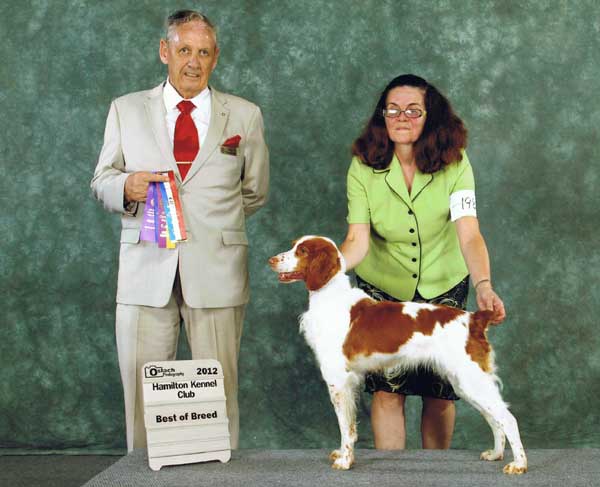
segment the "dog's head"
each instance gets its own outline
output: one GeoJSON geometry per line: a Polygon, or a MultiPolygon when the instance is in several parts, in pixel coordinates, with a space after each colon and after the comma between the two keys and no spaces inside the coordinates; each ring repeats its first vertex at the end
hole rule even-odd
{"type": "Polygon", "coordinates": [[[343,258],[334,242],[326,237],[314,236],[303,236],[294,242],[291,249],[269,259],[269,264],[274,271],[278,272],[280,282],[287,283],[303,280],[309,290],[314,291],[322,288],[339,272],[343,272],[343,258]]]}

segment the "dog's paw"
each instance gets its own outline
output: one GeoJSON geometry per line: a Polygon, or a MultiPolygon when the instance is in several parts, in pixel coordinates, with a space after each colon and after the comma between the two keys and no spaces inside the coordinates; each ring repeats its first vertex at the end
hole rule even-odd
{"type": "Polygon", "coordinates": [[[332,455],[337,452],[338,456],[332,464],[332,469],[343,470],[347,470],[351,468],[354,463],[354,454],[349,452],[345,454],[339,450],[333,450],[332,455]]]}
{"type": "Polygon", "coordinates": [[[512,462],[504,466],[503,471],[504,473],[510,475],[518,475],[523,474],[528,471],[527,470],[527,465],[525,464],[520,464],[516,462],[512,462]]]}
{"type": "Polygon", "coordinates": [[[494,450],[487,450],[483,452],[482,452],[480,456],[480,460],[493,461],[502,460],[503,458],[503,452],[498,452],[494,450]]]}
{"type": "Polygon", "coordinates": [[[340,450],[338,449],[336,449],[331,452],[329,456],[329,460],[333,462],[340,458],[342,454],[340,450]]]}
{"type": "Polygon", "coordinates": [[[351,467],[353,462],[346,460],[341,457],[340,457],[332,463],[332,468],[338,470],[349,470],[351,467]]]}

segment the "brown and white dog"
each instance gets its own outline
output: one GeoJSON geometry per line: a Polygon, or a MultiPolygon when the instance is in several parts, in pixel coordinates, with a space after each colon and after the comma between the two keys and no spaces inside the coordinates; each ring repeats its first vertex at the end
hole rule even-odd
{"type": "Polygon", "coordinates": [[[475,407],[484,417],[493,431],[494,448],[483,452],[480,457],[485,460],[499,460],[503,458],[506,436],[512,449],[513,461],[503,468],[506,474],[521,474],[527,471],[527,459],[522,445],[516,420],[502,399],[498,387],[493,352],[485,334],[492,315],[491,311],[467,312],[446,306],[407,302],[377,302],[361,290],[351,287],[349,279],[345,274],[345,262],[334,242],[325,237],[305,236],[294,242],[292,249],[269,259],[269,264],[279,275],[280,282],[304,281],[309,292],[309,309],[300,318],[300,329],[316,356],[338,419],[341,436],[341,447],[331,453],[332,467],[338,469],[349,469],[354,461],[354,445],[357,439],[356,422],[356,395],[364,374],[392,366],[410,368],[420,364],[429,366],[449,381],[460,396],[475,407]]]}

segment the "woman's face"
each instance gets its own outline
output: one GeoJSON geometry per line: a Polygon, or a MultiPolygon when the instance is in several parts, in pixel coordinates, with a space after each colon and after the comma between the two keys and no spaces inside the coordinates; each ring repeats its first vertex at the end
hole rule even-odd
{"type": "Polygon", "coordinates": [[[389,138],[396,144],[405,145],[414,144],[419,138],[422,133],[426,118],[425,109],[424,91],[419,88],[408,86],[398,86],[389,91],[386,102],[385,109],[391,109],[405,110],[409,108],[422,110],[423,114],[418,118],[408,118],[404,112],[394,118],[385,116],[385,122],[389,138]]]}

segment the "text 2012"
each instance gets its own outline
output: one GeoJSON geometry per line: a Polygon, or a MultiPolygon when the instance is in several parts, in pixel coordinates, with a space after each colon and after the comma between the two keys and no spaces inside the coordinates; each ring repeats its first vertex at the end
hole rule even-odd
{"type": "Polygon", "coordinates": [[[204,367],[202,368],[197,368],[197,375],[216,375],[217,373],[217,368],[215,367],[204,367]]]}

